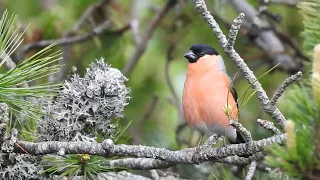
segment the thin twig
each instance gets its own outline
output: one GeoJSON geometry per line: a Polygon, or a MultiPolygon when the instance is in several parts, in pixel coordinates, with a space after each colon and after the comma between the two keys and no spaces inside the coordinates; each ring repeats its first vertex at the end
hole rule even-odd
{"type": "Polygon", "coordinates": [[[178,125],[176,128],[175,132],[176,136],[176,141],[180,144],[186,144],[188,148],[189,147],[193,147],[193,145],[186,139],[180,135],[187,126],[188,126],[187,122],[184,121],[179,124],[178,125]]]}
{"type": "Polygon", "coordinates": [[[111,23],[108,21],[104,21],[106,22],[102,23],[96,27],[90,32],[82,35],[80,35],[69,37],[64,37],[60,39],[46,40],[39,41],[34,43],[24,45],[21,49],[21,51],[26,52],[32,50],[30,49],[39,48],[45,47],[53,43],[57,43],[57,45],[64,46],[62,45],[67,45],[75,43],[83,42],[88,40],[95,36],[100,35],[104,33],[113,34],[121,34],[127,30],[129,29],[129,25],[127,25],[118,30],[112,31],[105,31],[110,28],[111,23]]]}
{"type": "Polygon", "coordinates": [[[229,33],[229,37],[228,42],[226,46],[226,47],[230,49],[233,48],[234,44],[236,40],[237,35],[241,25],[243,18],[244,20],[244,15],[240,14],[237,18],[235,18],[231,26],[229,33]]]}
{"type": "Polygon", "coordinates": [[[271,3],[283,4],[289,6],[296,7],[297,5],[301,0],[263,0],[268,2],[271,3]]]}
{"type": "Polygon", "coordinates": [[[100,0],[99,2],[88,7],[81,16],[77,22],[72,28],[73,29],[66,34],[70,34],[74,33],[80,29],[80,28],[86,21],[91,15],[93,12],[102,7],[110,1],[108,0],[100,0]]]}
{"type": "Polygon", "coordinates": [[[274,133],[275,134],[281,134],[281,131],[277,128],[276,128],[272,122],[266,120],[258,119],[257,118],[257,122],[264,128],[274,133]]]}
{"type": "Polygon", "coordinates": [[[299,79],[302,75],[302,72],[300,71],[295,74],[291,76],[285,80],[277,91],[274,95],[271,100],[271,105],[275,106],[279,99],[282,95],[288,86],[299,79]]]}
{"type": "Polygon", "coordinates": [[[159,99],[157,95],[154,95],[152,98],[151,104],[150,105],[146,112],[144,114],[139,122],[142,124],[146,123],[146,120],[148,120],[155,110],[157,104],[159,99]]]}
{"type": "Polygon", "coordinates": [[[141,38],[139,32],[139,20],[137,19],[132,19],[130,23],[131,30],[132,36],[134,40],[136,46],[140,44],[141,40],[141,38]]]}
{"type": "Polygon", "coordinates": [[[252,161],[249,167],[248,172],[246,176],[245,180],[251,180],[254,174],[256,169],[257,163],[256,161],[252,161]]]}
{"type": "Polygon", "coordinates": [[[170,63],[172,60],[173,59],[172,54],[176,47],[176,44],[174,43],[170,43],[167,49],[166,59],[165,66],[165,73],[164,71],[166,81],[170,91],[173,97],[174,103],[176,107],[179,112],[182,112],[181,106],[180,105],[178,96],[175,90],[172,82],[170,76],[169,72],[170,68],[170,63]]]}
{"type": "Polygon", "coordinates": [[[122,71],[125,76],[128,77],[138,61],[144,52],[153,33],[156,28],[164,17],[174,5],[176,2],[176,0],[168,0],[164,7],[155,15],[144,32],[142,37],[133,54],[130,58],[122,71]]]}

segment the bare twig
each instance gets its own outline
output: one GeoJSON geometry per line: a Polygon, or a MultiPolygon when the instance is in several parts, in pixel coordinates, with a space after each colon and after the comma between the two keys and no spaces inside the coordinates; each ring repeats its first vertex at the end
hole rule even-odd
{"type": "Polygon", "coordinates": [[[285,80],[277,91],[274,95],[271,100],[271,105],[276,105],[276,104],[288,86],[299,79],[302,75],[302,72],[300,71],[295,74],[291,76],[285,80]]]}
{"type": "Polygon", "coordinates": [[[281,134],[281,131],[277,128],[276,128],[272,122],[266,120],[258,119],[257,118],[257,122],[264,128],[268,130],[273,132],[275,134],[281,134]]]}
{"type": "Polygon", "coordinates": [[[256,169],[257,163],[256,161],[252,161],[249,167],[248,172],[246,176],[245,180],[251,180],[254,174],[256,169]]]}
{"type": "Polygon", "coordinates": [[[131,131],[132,139],[132,143],[135,144],[139,144],[143,143],[142,139],[143,135],[143,128],[146,122],[151,116],[154,112],[159,99],[160,98],[156,95],[155,94],[152,98],[152,100],[146,111],[143,115],[138,123],[138,125],[134,128],[130,129],[131,131]]]}
{"type": "Polygon", "coordinates": [[[296,56],[300,57],[302,60],[307,61],[311,61],[309,57],[304,54],[302,50],[301,50],[296,42],[291,36],[279,31],[275,31],[276,35],[284,42],[292,48],[295,52],[296,56]]]}
{"type": "MultiPolygon", "coordinates": [[[[286,52],[286,44],[280,40],[277,36],[273,27],[265,20],[259,16],[259,12],[251,5],[250,5],[248,1],[244,0],[229,0],[233,5],[238,12],[245,13],[246,17],[243,24],[249,29],[248,34],[252,34],[248,37],[251,39],[262,49],[267,52],[286,52]]],[[[303,58],[298,57],[287,54],[267,54],[268,59],[268,63],[272,66],[281,63],[277,68],[285,71],[291,73],[295,73],[303,68],[302,62],[303,58]]]]}
{"type": "MultiPolygon", "coordinates": [[[[97,11],[104,6],[110,1],[108,0],[100,0],[99,2],[91,5],[86,9],[78,20],[73,26],[71,30],[65,33],[61,39],[69,39],[74,37],[72,36],[76,36],[75,34],[81,27],[84,23],[90,21],[88,20],[92,19],[92,14],[97,11]]],[[[62,48],[63,54],[63,58],[58,62],[61,66],[60,70],[57,74],[48,76],[48,81],[50,82],[61,82],[65,77],[66,72],[68,67],[63,65],[67,64],[67,61],[70,60],[72,53],[72,44],[64,44],[62,48]]],[[[91,30],[95,28],[91,27],[91,30]]]]}
{"type": "Polygon", "coordinates": [[[273,3],[284,4],[284,5],[296,7],[297,5],[301,0],[262,0],[270,3],[273,3]]]}
{"type": "Polygon", "coordinates": [[[141,39],[139,31],[139,20],[137,19],[132,19],[130,23],[131,31],[134,41],[136,46],[140,44],[141,39]]]}
{"type": "Polygon", "coordinates": [[[147,121],[145,120],[148,120],[154,111],[158,102],[158,98],[159,99],[157,95],[154,95],[152,98],[151,104],[150,105],[146,112],[144,114],[140,121],[141,124],[143,124],[147,121]]]}
{"type": "MultiPolygon", "coordinates": [[[[165,66],[165,73],[164,71],[166,81],[170,91],[173,97],[174,104],[181,115],[182,113],[182,109],[180,105],[178,96],[175,90],[172,82],[170,76],[169,72],[170,68],[170,63],[172,60],[173,59],[172,54],[176,46],[176,44],[174,43],[170,43],[167,49],[166,59],[165,66]]],[[[179,121],[180,120],[183,118],[179,117],[179,121]]]]}
{"type": "Polygon", "coordinates": [[[100,0],[99,2],[88,7],[84,12],[77,22],[73,27],[71,31],[66,34],[71,34],[79,30],[80,28],[86,21],[91,15],[93,12],[102,7],[110,1],[108,0],[100,0]]]}
{"type": "MultiPolygon", "coordinates": [[[[269,115],[275,119],[282,128],[284,126],[286,119],[276,106],[271,105],[270,101],[266,93],[251,70],[249,68],[242,58],[240,56],[234,49],[227,46],[228,42],[225,35],[224,35],[219,26],[209,11],[208,11],[204,0],[193,0],[195,4],[197,9],[202,15],[214,32],[225,52],[236,64],[243,72],[245,77],[252,86],[253,90],[255,90],[258,92],[256,94],[263,108],[269,115]]],[[[240,13],[239,17],[244,16],[244,14],[240,13]]],[[[234,34],[238,34],[236,33],[231,33],[234,34]]],[[[232,31],[233,29],[229,30],[232,31]]],[[[240,28],[235,28],[238,29],[240,28]]]]}
{"type": "Polygon", "coordinates": [[[88,40],[95,36],[105,33],[114,34],[121,34],[127,30],[129,29],[129,25],[127,25],[118,30],[112,31],[105,31],[110,28],[110,23],[109,21],[105,21],[105,22],[101,24],[94,28],[91,32],[81,35],[74,36],[70,37],[65,37],[61,39],[45,40],[40,41],[33,43],[24,45],[21,49],[24,52],[26,52],[32,49],[36,48],[40,48],[45,47],[53,43],[57,43],[57,45],[64,46],[62,45],[67,45],[75,43],[83,42],[88,40]]]}
{"type": "Polygon", "coordinates": [[[156,28],[164,17],[174,5],[176,2],[176,0],[168,0],[164,7],[155,15],[144,32],[142,37],[133,54],[130,58],[128,62],[122,71],[125,76],[128,77],[138,61],[144,52],[153,33],[156,28]]]}
{"type": "Polygon", "coordinates": [[[192,147],[193,145],[186,139],[180,135],[182,132],[187,126],[188,125],[187,122],[184,121],[179,124],[178,125],[176,128],[175,132],[176,136],[176,141],[180,144],[186,144],[188,148],[189,147],[192,147]]]}

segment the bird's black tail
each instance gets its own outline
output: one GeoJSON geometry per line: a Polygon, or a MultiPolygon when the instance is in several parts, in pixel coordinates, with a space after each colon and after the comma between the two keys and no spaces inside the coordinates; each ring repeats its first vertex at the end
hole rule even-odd
{"type": "Polygon", "coordinates": [[[241,132],[240,134],[237,130],[236,132],[237,136],[236,138],[236,142],[234,143],[230,142],[233,144],[237,144],[246,143],[245,139],[242,137],[241,132]]]}

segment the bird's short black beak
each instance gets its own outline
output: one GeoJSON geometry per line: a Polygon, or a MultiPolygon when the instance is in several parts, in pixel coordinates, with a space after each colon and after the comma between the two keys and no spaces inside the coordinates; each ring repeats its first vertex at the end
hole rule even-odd
{"type": "Polygon", "coordinates": [[[189,60],[189,62],[194,62],[197,58],[195,54],[194,55],[193,51],[189,50],[191,51],[186,52],[184,55],[185,58],[189,60]]]}

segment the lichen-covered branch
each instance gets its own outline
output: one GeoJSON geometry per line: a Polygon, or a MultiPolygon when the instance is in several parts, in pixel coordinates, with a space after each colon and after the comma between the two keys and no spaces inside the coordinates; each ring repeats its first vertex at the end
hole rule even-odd
{"type": "Polygon", "coordinates": [[[271,100],[271,104],[274,106],[275,106],[279,99],[285,91],[288,86],[299,79],[302,75],[302,72],[300,71],[295,74],[291,76],[285,80],[277,91],[274,95],[271,100]]]}
{"type": "Polygon", "coordinates": [[[205,143],[201,146],[204,147],[209,147],[215,144],[221,139],[222,139],[222,136],[218,135],[219,134],[215,134],[211,136],[204,142],[205,143]]]}
{"type": "Polygon", "coordinates": [[[248,172],[246,176],[245,180],[251,180],[254,174],[256,169],[257,163],[256,161],[252,161],[249,167],[248,172]]]}
{"type": "Polygon", "coordinates": [[[264,128],[274,133],[275,134],[281,134],[281,131],[273,125],[275,124],[271,122],[266,120],[258,119],[257,118],[257,122],[264,128]]]}
{"type": "Polygon", "coordinates": [[[160,160],[149,158],[126,158],[122,159],[110,160],[103,163],[103,165],[109,166],[112,167],[121,167],[128,168],[134,170],[142,170],[161,169],[168,168],[174,165],[176,165],[175,163],[171,163],[160,160]]]}
{"type": "Polygon", "coordinates": [[[231,26],[231,28],[229,32],[229,37],[228,41],[227,46],[228,49],[232,49],[236,40],[237,35],[243,20],[245,16],[243,13],[240,13],[237,18],[235,18],[231,26]]]}
{"type": "Polygon", "coordinates": [[[57,154],[63,147],[65,150],[65,154],[86,154],[103,156],[108,157],[124,157],[131,156],[141,158],[150,158],[162,160],[171,163],[199,163],[207,161],[216,161],[223,158],[236,155],[240,156],[247,155],[251,155],[257,152],[263,151],[265,147],[269,146],[276,143],[283,144],[286,140],[286,134],[279,135],[276,135],[269,138],[257,141],[253,141],[249,149],[246,144],[237,144],[214,148],[205,148],[200,150],[200,152],[196,152],[193,148],[188,148],[176,151],[173,151],[162,148],[157,148],[148,146],[136,145],[127,145],[123,144],[115,145],[106,140],[102,143],[88,142],[61,142],[55,141],[35,143],[22,141],[17,142],[18,146],[16,144],[14,152],[25,153],[25,151],[33,155],[57,154]],[[197,158],[194,158],[196,153],[198,153],[197,158]],[[26,150],[22,152],[21,148],[26,150]]]}

